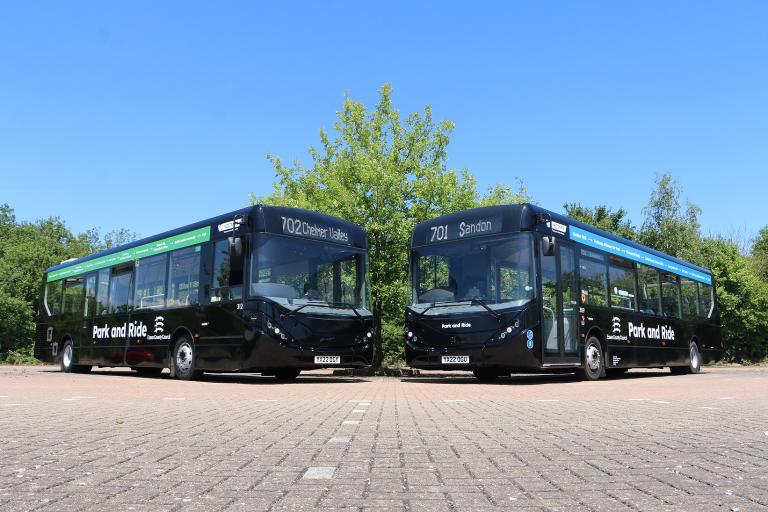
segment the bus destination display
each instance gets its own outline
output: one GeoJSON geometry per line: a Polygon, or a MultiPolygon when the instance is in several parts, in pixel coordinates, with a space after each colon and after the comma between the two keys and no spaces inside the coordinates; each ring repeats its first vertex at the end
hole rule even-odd
{"type": "Polygon", "coordinates": [[[431,226],[426,234],[426,243],[433,243],[467,238],[492,234],[501,232],[502,224],[502,220],[501,216],[495,216],[478,219],[470,219],[452,223],[448,223],[431,226]]]}

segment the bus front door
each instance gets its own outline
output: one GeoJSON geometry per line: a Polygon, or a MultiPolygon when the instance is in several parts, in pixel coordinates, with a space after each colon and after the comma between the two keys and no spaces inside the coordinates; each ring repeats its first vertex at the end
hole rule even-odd
{"type": "Polygon", "coordinates": [[[578,345],[579,321],[575,252],[573,246],[559,240],[555,256],[541,256],[542,298],[542,320],[543,364],[550,365],[579,363],[578,345]]]}

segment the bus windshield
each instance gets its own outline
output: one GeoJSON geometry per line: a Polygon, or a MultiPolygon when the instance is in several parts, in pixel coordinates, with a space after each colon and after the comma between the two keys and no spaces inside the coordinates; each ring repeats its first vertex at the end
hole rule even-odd
{"type": "MultiPolygon", "coordinates": [[[[455,302],[458,309],[481,308],[483,304],[494,309],[519,307],[534,299],[533,238],[529,233],[519,233],[503,239],[493,240],[462,240],[422,247],[413,250],[414,287],[414,310],[423,310],[436,303],[455,302]]],[[[431,309],[432,314],[438,314],[438,310],[431,309]]]]}
{"type": "Polygon", "coordinates": [[[358,308],[365,308],[365,268],[366,260],[364,251],[321,242],[267,234],[258,234],[252,249],[250,295],[269,298],[292,310],[301,309],[302,313],[324,314],[355,315],[358,308]]]}

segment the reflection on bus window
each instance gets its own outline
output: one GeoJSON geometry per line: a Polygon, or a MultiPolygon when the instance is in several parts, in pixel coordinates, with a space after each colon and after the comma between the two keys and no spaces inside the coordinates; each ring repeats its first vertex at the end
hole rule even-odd
{"type": "Polygon", "coordinates": [[[211,301],[214,302],[224,300],[242,299],[242,295],[243,273],[242,269],[232,267],[230,261],[229,240],[220,240],[215,243],[214,250],[213,287],[211,301]]]}
{"type": "Polygon", "coordinates": [[[663,315],[669,317],[680,318],[680,294],[677,276],[665,272],[661,272],[662,302],[662,309],[663,315]]]}
{"type": "Polygon", "coordinates": [[[136,284],[135,288],[134,301],[136,309],[155,308],[161,308],[165,306],[165,280],[168,254],[161,254],[136,261],[136,284]]]}
{"type": "Polygon", "coordinates": [[[632,262],[616,257],[611,256],[609,260],[609,275],[610,287],[611,307],[620,309],[635,310],[636,304],[635,276],[632,262]]]}
{"type": "Polygon", "coordinates": [[[491,304],[520,305],[534,298],[534,275],[532,271],[532,238],[526,234],[520,234],[507,239],[474,243],[459,241],[420,248],[415,251],[414,272],[416,299],[417,303],[434,303],[448,301],[479,300],[491,304]]]}
{"type": "Polygon", "coordinates": [[[660,310],[660,300],[659,277],[658,270],[654,268],[640,264],[637,265],[639,289],[639,304],[640,312],[648,314],[659,314],[660,310]]]}
{"type": "Polygon", "coordinates": [[[585,299],[585,304],[599,306],[607,306],[607,282],[605,258],[602,254],[582,249],[580,261],[580,273],[582,293],[585,299]],[[600,258],[600,261],[592,258],[600,258]]]}
{"type": "Polygon", "coordinates": [[[168,307],[184,306],[198,303],[199,299],[199,284],[200,258],[201,250],[200,246],[195,246],[171,252],[170,256],[168,286],[168,298],[167,303],[168,307]]]}

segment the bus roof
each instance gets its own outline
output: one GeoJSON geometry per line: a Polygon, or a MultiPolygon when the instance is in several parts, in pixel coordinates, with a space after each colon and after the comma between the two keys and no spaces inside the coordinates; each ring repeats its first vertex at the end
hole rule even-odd
{"type": "MultiPolygon", "coordinates": [[[[537,216],[548,215],[552,221],[552,234],[612,253],[626,256],[632,259],[663,269],[669,269],[680,276],[688,274],[671,270],[674,266],[664,266],[665,261],[682,266],[707,275],[708,280],[711,284],[711,271],[707,269],[669,255],[568,217],[529,203],[482,207],[455,212],[419,223],[414,227],[411,239],[411,247],[415,247],[478,236],[491,236],[501,233],[533,230],[537,223],[537,216]],[[444,238],[434,239],[434,236],[444,234],[436,231],[441,226],[445,227],[444,238]],[[649,256],[642,260],[634,257],[645,253],[649,256]],[[595,236],[585,236],[585,232],[595,236]],[[616,243],[606,244],[606,240],[616,243]]],[[[700,281],[693,273],[690,277],[700,281]]]]}
{"type": "MultiPolygon", "coordinates": [[[[325,240],[334,243],[340,243],[359,248],[367,249],[367,240],[363,228],[359,225],[331,215],[304,209],[265,205],[256,205],[237,210],[168,231],[75,259],[71,259],[46,269],[46,273],[59,270],[107,256],[128,251],[139,247],[175,237],[211,226],[217,226],[233,220],[236,215],[247,215],[252,229],[259,232],[265,232],[298,236],[302,235],[278,229],[283,223],[283,219],[287,217],[315,225],[320,222],[323,227],[330,227],[343,230],[348,235],[346,241],[338,238],[325,240]]],[[[318,240],[324,240],[320,237],[307,235],[306,237],[318,240]]]]}

